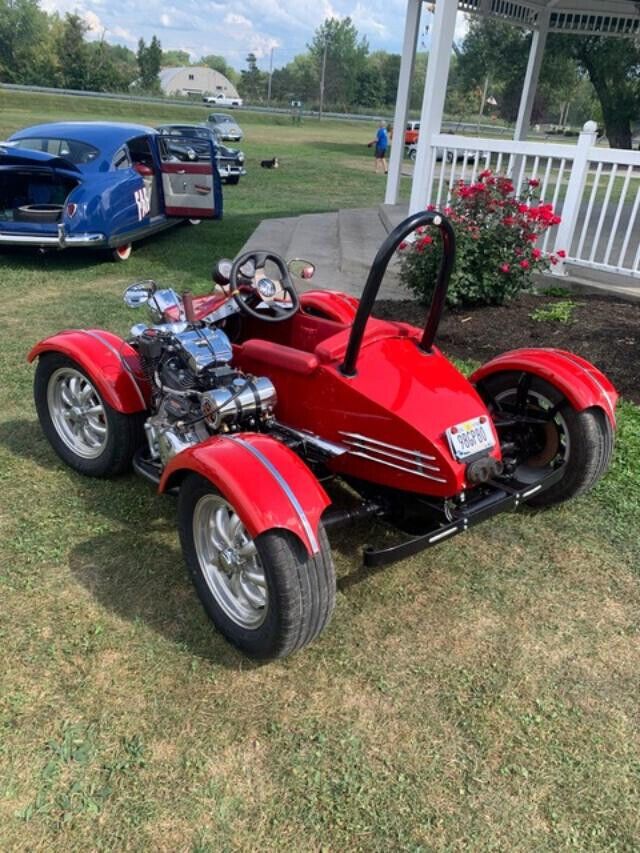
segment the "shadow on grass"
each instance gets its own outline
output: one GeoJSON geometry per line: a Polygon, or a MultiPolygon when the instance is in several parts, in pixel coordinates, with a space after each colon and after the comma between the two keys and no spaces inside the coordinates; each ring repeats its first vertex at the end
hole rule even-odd
{"type": "MultiPolygon", "coordinates": [[[[225,642],[207,618],[187,575],[182,554],[177,546],[176,503],[174,497],[157,495],[154,487],[132,473],[109,479],[88,478],[72,471],[55,454],[35,420],[15,420],[0,424],[0,442],[12,455],[25,459],[50,472],[61,474],[69,480],[69,494],[82,502],[76,512],[81,513],[83,503],[89,518],[104,517],[117,527],[104,535],[86,539],[71,550],[69,561],[72,574],[102,606],[130,622],[142,621],[171,642],[184,645],[195,655],[237,670],[240,661],[245,668],[248,660],[225,642]]],[[[362,522],[331,532],[331,544],[339,567],[349,567],[338,577],[337,588],[345,594],[354,586],[373,577],[379,570],[362,566],[362,549],[366,543],[376,546],[388,544],[389,530],[380,524],[362,522]]]]}
{"type": "Polygon", "coordinates": [[[72,575],[105,609],[132,623],[143,623],[171,643],[184,647],[191,655],[234,670],[260,667],[264,662],[251,661],[225,641],[208,619],[186,574],[182,557],[179,550],[157,540],[135,527],[123,530],[116,536],[112,534],[92,538],[73,548],[69,558],[69,565],[72,575]]]}

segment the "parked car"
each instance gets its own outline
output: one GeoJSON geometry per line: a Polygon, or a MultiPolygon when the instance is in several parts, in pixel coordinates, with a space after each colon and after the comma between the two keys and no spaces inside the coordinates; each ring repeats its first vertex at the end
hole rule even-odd
{"type": "Polygon", "coordinates": [[[417,142],[419,134],[420,126],[420,121],[409,121],[406,125],[404,143],[406,146],[413,145],[417,142]]]}
{"type": "Polygon", "coordinates": [[[219,134],[220,138],[225,141],[234,141],[238,142],[242,140],[244,135],[240,127],[230,115],[223,113],[211,113],[207,119],[207,125],[212,128],[215,132],[219,134]]]}
{"type": "MultiPolygon", "coordinates": [[[[462,162],[466,159],[467,162],[474,162],[476,158],[476,151],[466,150],[457,150],[456,158],[456,162],[462,162]]],[[[406,154],[411,161],[415,161],[417,153],[417,147],[416,143],[408,146],[407,145],[406,154]]],[[[453,163],[454,157],[454,152],[451,150],[447,150],[446,159],[448,163],[453,163]]],[[[444,153],[443,149],[437,149],[436,159],[438,162],[442,162],[444,153]]]]}
{"type": "MultiPolygon", "coordinates": [[[[213,144],[219,174],[222,181],[228,184],[237,184],[241,176],[246,175],[246,169],[244,168],[245,156],[242,151],[225,146],[221,141],[218,133],[214,128],[197,125],[162,125],[157,128],[162,135],[171,137],[171,141],[176,137],[183,139],[188,139],[188,146],[184,154],[184,159],[210,160],[211,144],[213,144]]],[[[176,148],[176,153],[181,159],[180,150],[176,148]]],[[[178,145],[183,146],[182,140],[178,145]]]]}
{"type": "Polygon", "coordinates": [[[130,256],[132,243],[187,219],[220,218],[222,214],[221,182],[214,156],[207,162],[182,162],[169,147],[165,138],[155,129],[140,125],[109,122],[62,122],[28,127],[13,134],[7,142],[0,143],[0,245],[23,245],[60,249],[77,246],[112,250],[114,260],[125,260],[130,256]]]}
{"type": "MultiPolygon", "coordinates": [[[[163,493],[178,494],[177,519],[185,563],[207,614],[226,638],[252,657],[284,657],[309,643],[328,625],[335,603],[337,580],[326,530],[357,520],[374,519],[396,529],[395,541],[387,536],[362,551],[366,567],[373,569],[413,556],[501,513],[528,504],[541,510],[590,490],[606,472],[614,449],[616,390],[604,374],[579,356],[556,349],[521,349],[497,355],[467,378],[433,345],[455,256],[455,234],[451,223],[437,212],[419,211],[400,224],[383,242],[374,260],[360,300],[336,290],[298,293],[292,277],[309,278],[313,267],[301,258],[287,262],[272,251],[251,251],[215,267],[216,292],[195,297],[142,281],[128,287],[123,297],[130,308],[147,305],[149,318],[133,327],[127,341],[106,330],[67,330],[36,343],[27,358],[37,362],[33,397],[44,434],[61,460],[83,475],[105,477],[133,469],[163,493]],[[371,313],[391,257],[412,232],[431,225],[439,230],[444,251],[425,328],[373,318],[371,313]]],[[[481,547],[493,547],[498,561],[505,539],[494,526],[481,547]]],[[[165,517],[149,518],[144,532],[164,531],[165,517]]],[[[473,547],[458,557],[473,559],[473,547]]]]}
{"type": "Polygon", "coordinates": [[[222,93],[217,93],[217,94],[203,97],[203,102],[207,104],[217,105],[223,107],[241,107],[243,104],[243,100],[238,97],[231,97],[227,96],[222,93]]]}

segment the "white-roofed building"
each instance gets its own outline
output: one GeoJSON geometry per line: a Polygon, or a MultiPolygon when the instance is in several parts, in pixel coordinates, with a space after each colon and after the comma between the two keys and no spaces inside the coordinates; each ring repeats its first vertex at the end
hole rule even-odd
{"type": "Polygon", "coordinates": [[[182,95],[215,95],[220,93],[231,98],[238,98],[238,93],[234,85],[220,72],[205,66],[186,66],[181,67],[170,67],[161,70],[159,76],[161,86],[164,93],[169,96],[182,95]]]}

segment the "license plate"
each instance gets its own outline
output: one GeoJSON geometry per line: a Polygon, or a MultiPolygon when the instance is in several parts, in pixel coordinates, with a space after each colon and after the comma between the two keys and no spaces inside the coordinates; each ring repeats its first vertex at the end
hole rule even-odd
{"type": "Polygon", "coordinates": [[[486,417],[478,417],[471,420],[454,425],[446,430],[446,434],[451,451],[457,460],[462,460],[492,448],[495,443],[489,421],[486,417]]]}

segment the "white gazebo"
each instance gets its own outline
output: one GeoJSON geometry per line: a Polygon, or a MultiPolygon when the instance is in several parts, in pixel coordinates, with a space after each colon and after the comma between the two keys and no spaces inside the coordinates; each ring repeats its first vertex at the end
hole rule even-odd
{"type": "MultiPolygon", "coordinates": [[[[543,197],[562,208],[563,225],[556,229],[550,249],[562,246],[568,252],[570,262],[640,277],[640,175],[640,153],[596,147],[596,127],[588,122],[576,146],[526,141],[547,36],[550,32],[607,37],[640,37],[640,3],[623,0],[436,0],[431,29],[431,44],[421,114],[421,132],[418,140],[409,207],[410,213],[424,208],[429,202],[444,203],[456,179],[474,177],[479,163],[511,173],[516,179],[534,173],[541,180],[543,197]],[[533,36],[514,135],[512,141],[455,136],[441,132],[451,54],[458,12],[492,17],[532,31],[533,36]]],[[[407,120],[411,85],[423,0],[408,0],[394,127],[403,131],[407,120]]],[[[384,204],[397,204],[404,145],[394,145],[391,152],[384,204]]]]}

